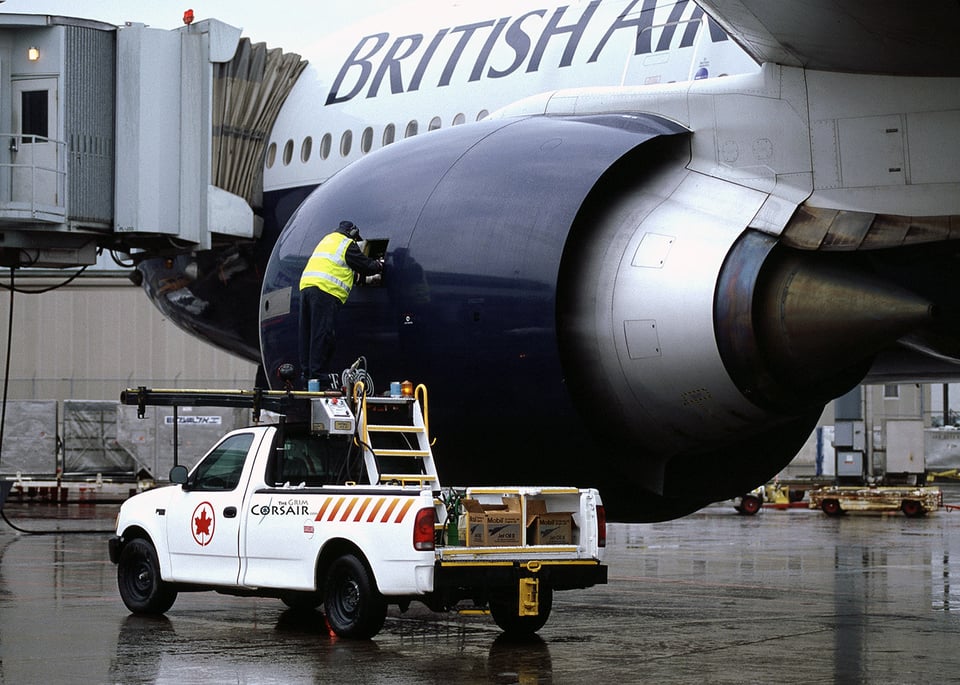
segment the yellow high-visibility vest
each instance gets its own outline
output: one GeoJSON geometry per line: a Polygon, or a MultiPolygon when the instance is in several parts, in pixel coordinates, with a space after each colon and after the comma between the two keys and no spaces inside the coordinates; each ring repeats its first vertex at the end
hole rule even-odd
{"type": "Polygon", "coordinates": [[[316,246],[302,273],[299,285],[300,290],[309,287],[317,287],[339,299],[341,303],[345,303],[352,288],[354,277],[353,271],[347,264],[345,260],[345,254],[352,240],[348,237],[338,232],[334,232],[325,236],[316,246]]]}

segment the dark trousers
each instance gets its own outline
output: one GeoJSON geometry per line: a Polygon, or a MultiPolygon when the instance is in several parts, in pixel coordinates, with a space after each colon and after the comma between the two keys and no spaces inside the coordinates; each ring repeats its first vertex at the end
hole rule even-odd
{"type": "Polygon", "coordinates": [[[319,379],[332,372],[329,366],[335,349],[336,341],[335,330],[337,315],[341,305],[338,299],[316,287],[308,287],[300,291],[299,348],[301,371],[306,379],[319,379]]]}

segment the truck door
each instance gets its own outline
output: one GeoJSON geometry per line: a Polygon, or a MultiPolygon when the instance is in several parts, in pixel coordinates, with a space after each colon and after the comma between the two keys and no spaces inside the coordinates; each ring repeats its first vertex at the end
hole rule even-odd
{"type": "Polygon", "coordinates": [[[194,469],[178,494],[171,499],[167,532],[171,566],[171,581],[237,585],[240,570],[239,547],[242,505],[254,459],[250,455],[257,454],[264,435],[264,430],[231,434],[209,452],[194,469]]]}

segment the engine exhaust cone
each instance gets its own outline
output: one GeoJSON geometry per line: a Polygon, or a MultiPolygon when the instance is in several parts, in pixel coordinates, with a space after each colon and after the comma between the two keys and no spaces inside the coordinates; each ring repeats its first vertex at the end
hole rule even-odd
{"type": "Polygon", "coordinates": [[[936,314],[929,300],[839,262],[803,258],[795,254],[775,261],[763,272],[754,300],[754,321],[759,345],[775,375],[783,381],[808,389],[847,370],[868,363],[876,353],[907,333],[929,323],[936,314]]]}

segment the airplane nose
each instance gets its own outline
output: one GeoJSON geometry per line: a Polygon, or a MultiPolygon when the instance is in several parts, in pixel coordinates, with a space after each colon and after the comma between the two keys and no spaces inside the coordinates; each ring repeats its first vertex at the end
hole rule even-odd
{"type": "Polygon", "coordinates": [[[758,344],[773,374],[782,381],[796,387],[812,388],[824,384],[850,367],[858,367],[905,334],[930,322],[937,315],[934,305],[922,297],[837,260],[803,259],[803,255],[791,254],[774,261],[761,277],[754,300],[755,322],[758,344]]]}

